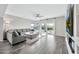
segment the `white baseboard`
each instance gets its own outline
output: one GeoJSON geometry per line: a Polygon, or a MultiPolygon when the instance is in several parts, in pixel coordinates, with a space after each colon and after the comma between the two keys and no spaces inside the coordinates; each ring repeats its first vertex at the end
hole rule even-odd
{"type": "Polygon", "coordinates": [[[3,42],[3,40],[0,40],[0,42],[3,42]]]}
{"type": "Polygon", "coordinates": [[[57,36],[65,37],[65,35],[54,35],[57,36]]]}

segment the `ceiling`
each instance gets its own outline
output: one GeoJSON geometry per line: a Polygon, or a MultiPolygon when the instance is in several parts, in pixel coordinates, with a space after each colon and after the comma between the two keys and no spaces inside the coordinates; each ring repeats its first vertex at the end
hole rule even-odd
{"type": "Polygon", "coordinates": [[[33,19],[34,20],[35,19],[34,16],[37,12],[38,13],[42,16],[44,17],[42,18],[51,17],[55,17],[64,16],[66,11],[67,5],[65,4],[9,4],[5,13],[6,14],[20,17],[28,19],[33,19]]]}

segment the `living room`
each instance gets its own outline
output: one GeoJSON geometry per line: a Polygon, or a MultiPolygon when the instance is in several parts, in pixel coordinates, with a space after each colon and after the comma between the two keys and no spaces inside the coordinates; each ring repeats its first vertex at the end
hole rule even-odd
{"type": "Polygon", "coordinates": [[[12,53],[17,54],[15,53],[19,54],[23,54],[21,53],[26,54],[54,54],[52,53],[58,54],[62,54],[62,53],[66,54],[68,53],[65,41],[65,28],[66,30],[65,25],[66,27],[65,22],[66,22],[65,18],[65,14],[67,7],[67,5],[65,4],[56,5],[55,3],[55,5],[51,4],[22,4],[24,5],[20,4],[16,5],[18,4],[8,4],[3,5],[0,5],[1,9],[1,11],[2,13],[0,18],[2,18],[0,21],[1,21],[0,26],[1,33],[0,36],[1,37],[0,40],[1,41],[3,42],[0,42],[1,50],[0,48],[0,53],[7,54],[7,53],[12,54],[12,53]],[[56,52],[55,50],[56,48],[56,52]]]}

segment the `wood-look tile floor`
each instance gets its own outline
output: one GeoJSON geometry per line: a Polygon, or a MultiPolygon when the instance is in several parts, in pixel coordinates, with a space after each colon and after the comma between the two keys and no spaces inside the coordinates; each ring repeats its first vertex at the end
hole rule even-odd
{"type": "Polygon", "coordinates": [[[31,44],[28,44],[27,41],[17,44],[13,46],[12,47],[6,39],[4,42],[0,42],[0,54],[67,54],[68,53],[65,41],[65,38],[63,37],[58,36],[48,35],[48,39],[47,39],[44,37],[43,37],[37,41],[31,44]]]}

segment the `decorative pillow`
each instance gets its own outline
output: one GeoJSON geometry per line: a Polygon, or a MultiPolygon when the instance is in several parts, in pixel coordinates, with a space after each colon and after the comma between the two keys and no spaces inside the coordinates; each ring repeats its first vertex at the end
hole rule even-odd
{"type": "Polygon", "coordinates": [[[16,32],[18,31],[13,31],[13,36],[17,37],[18,36],[20,35],[16,32]]]}
{"type": "Polygon", "coordinates": [[[20,34],[22,33],[18,32],[17,31],[18,35],[22,35],[20,34]]]}

